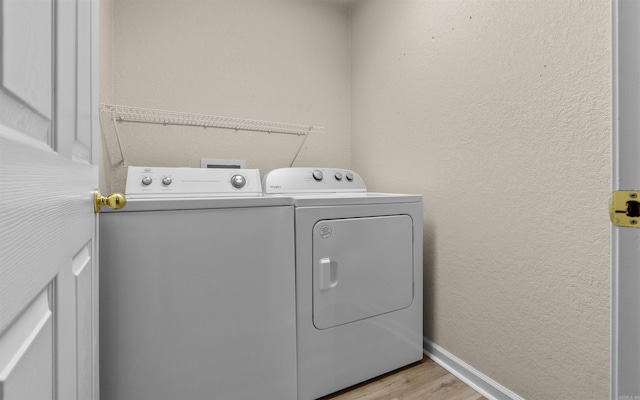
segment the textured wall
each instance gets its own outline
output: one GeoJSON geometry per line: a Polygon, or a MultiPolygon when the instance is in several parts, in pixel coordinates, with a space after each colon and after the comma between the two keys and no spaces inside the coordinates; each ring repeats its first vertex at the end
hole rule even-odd
{"type": "MultiPolygon", "coordinates": [[[[282,0],[264,1],[152,0],[113,0],[112,7],[104,0],[103,5],[112,15],[112,24],[104,23],[102,34],[111,48],[103,50],[102,66],[103,76],[112,73],[112,87],[109,91],[109,76],[103,78],[102,101],[123,105],[299,124],[323,126],[326,133],[310,136],[295,165],[349,167],[349,67],[348,14],[344,4],[337,2],[282,0]]],[[[248,168],[260,168],[263,174],[274,168],[289,166],[303,137],[296,136],[190,127],[119,123],[118,128],[125,158],[129,165],[199,167],[201,157],[246,159],[248,168]]],[[[101,187],[103,191],[124,190],[126,168],[119,167],[121,159],[110,115],[102,113],[103,138],[101,187]]]]}
{"type": "Polygon", "coordinates": [[[587,1],[381,1],[358,1],[352,12],[352,167],[362,175],[371,190],[423,193],[425,205],[425,336],[526,399],[604,399],[608,397],[609,353],[609,228],[607,205],[610,182],[610,1],[587,1]]]}

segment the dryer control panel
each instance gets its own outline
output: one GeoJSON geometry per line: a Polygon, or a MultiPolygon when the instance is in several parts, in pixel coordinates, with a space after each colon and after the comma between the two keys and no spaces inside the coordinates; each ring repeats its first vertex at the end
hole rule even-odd
{"type": "Polygon", "coordinates": [[[262,189],[260,181],[260,174],[258,169],[223,169],[148,167],[142,167],[130,166],[128,170],[125,194],[129,198],[167,198],[190,197],[258,196],[262,194],[262,189]]]}
{"type": "Polygon", "coordinates": [[[351,170],[332,168],[282,168],[271,171],[263,177],[262,185],[265,194],[319,193],[333,193],[366,192],[366,187],[364,182],[358,174],[351,170]]]}

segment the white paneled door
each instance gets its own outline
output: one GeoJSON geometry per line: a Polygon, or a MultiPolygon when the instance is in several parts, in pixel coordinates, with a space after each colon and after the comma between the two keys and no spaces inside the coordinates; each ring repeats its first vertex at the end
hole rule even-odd
{"type": "Polygon", "coordinates": [[[97,321],[97,219],[92,206],[93,191],[97,186],[97,62],[98,2],[90,0],[0,0],[0,399],[94,399],[98,394],[97,321]]]}

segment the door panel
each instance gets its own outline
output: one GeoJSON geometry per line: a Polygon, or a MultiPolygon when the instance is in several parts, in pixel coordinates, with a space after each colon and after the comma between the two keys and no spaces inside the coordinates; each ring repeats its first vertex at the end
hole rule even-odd
{"type": "Polygon", "coordinates": [[[0,193],[0,344],[0,399],[97,399],[97,264],[93,255],[98,244],[96,236],[96,217],[93,211],[93,191],[98,182],[97,166],[92,166],[97,125],[97,2],[69,0],[0,0],[0,193]]]}
{"type": "Polygon", "coordinates": [[[97,331],[94,331],[93,314],[93,306],[92,301],[86,301],[96,298],[94,294],[94,280],[96,273],[94,269],[95,264],[92,255],[92,243],[88,242],[72,260],[72,272],[74,277],[75,307],[76,312],[75,319],[76,341],[77,377],[77,399],[88,399],[92,398],[93,387],[92,386],[94,370],[93,365],[93,360],[95,357],[93,346],[93,338],[97,335],[97,331]]]}
{"type": "MultiPolygon", "coordinates": [[[[77,98],[84,100],[76,102],[76,122],[77,126],[76,133],[72,147],[72,156],[74,160],[79,161],[92,162],[91,153],[92,125],[91,78],[91,53],[92,49],[91,44],[91,35],[78,36],[77,57],[77,98]]],[[[91,3],[87,1],[79,1],[77,4],[77,11],[78,15],[77,24],[77,28],[79,32],[89,32],[91,28],[91,3]]]]}
{"type": "Polygon", "coordinates": [[[42,142],[48,143],[52,109],[52,40],[51,36],[53,7],[51,1],[36,1],[4,0],[0,3],[2,32],[0,76],[2,80],[0,100],[0,115],[5,122],[42,142]]]}
{"type": "Polygon", "coordinates": [[[55,148],[60,156],[71,159],[73,146],[77,133],[76,129],[77,117],[77,107],[84,99],[77,99],[78,92],[77,77],[78,77],[77,58],[79,54],[76,50],[76,32],[78,28],[76,15],[77,11],[77,0],[66,0],[58,2],[59,15],[57,16],[56,33],[58,40],[56,44],[56,53],[59,58],[64,61],[64,68],[57,70],[56,106],[63,118],[56,118],[55,123],[56,132],[73,132],[73,134],[56,136],[55,148]]]}
{"type": "Polygon", "coordinates": [[[313,321],[316,328],[325,329],[408,307],[413,299],[413,226],[412,219],[406,215],[330,220],[322,220],[316,223],[313,229],[313,256],[314,260],[313,285],[313,321]]]}
{"type": "Polygon", "coordinates": [[[54,358],[53,333],[54,308],[50,302],[54,297],[52,292],[53,282],[44,290],[34,300],[8,328],[0,339],[0,391],[3,400],[24,399],[44,399],[54,397],[54,386],[53,363],[54,358]],[[36,379],[39,384],[32,384],[36,379]]]}

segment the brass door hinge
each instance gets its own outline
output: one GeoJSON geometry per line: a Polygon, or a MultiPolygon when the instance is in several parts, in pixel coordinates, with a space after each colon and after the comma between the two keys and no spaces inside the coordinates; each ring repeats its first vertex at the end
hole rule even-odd
{"type": "Polygon", "coordinates": [[[621,190],[613,192],[609,204],[610,219],[615,226],[640,228],[640,191],[621,190]]]}

